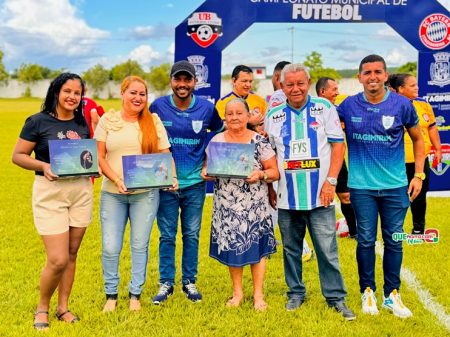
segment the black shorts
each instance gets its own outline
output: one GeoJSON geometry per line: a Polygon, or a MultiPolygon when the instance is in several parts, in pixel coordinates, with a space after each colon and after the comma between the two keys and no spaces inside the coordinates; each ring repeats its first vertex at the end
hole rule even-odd
{"type": "Polygon", "coordinates": [[[347,193],[349,192],[348,183],[348,172],[345,160],[344,161],[342,167],[337,178],[336,194],[337,193],[347,193]]]}

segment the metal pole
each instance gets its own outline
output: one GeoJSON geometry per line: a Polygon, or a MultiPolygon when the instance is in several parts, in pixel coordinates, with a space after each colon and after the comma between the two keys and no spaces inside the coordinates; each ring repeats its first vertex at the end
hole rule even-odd
{"type": "Polygon", "coordinates": [[[294,27],[292,26],[287,29],[291,32],[291,63],[294,63],[294,27]]]}

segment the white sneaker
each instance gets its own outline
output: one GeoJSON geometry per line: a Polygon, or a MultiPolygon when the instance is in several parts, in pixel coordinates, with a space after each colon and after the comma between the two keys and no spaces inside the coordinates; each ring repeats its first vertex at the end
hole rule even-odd
{"type": "Polygon", "coordinates": [[[382,307],[387,309],[393,312],[394,315],[401,318],[407,318],[413,316],[412,312],[404,305],[401,299],[400,295],[396,289],[394,289],[386,299],[383,295],[383,303],[382,307]]]}
{"type": "Polygon", "coordinates": [[[373,291],[370,287],[367,287],[361,297],[362,301],[362,312],[366,314],[376,315],[380,312],[379,311],[377,307],[377,301],[375,295],[373,291]]]}

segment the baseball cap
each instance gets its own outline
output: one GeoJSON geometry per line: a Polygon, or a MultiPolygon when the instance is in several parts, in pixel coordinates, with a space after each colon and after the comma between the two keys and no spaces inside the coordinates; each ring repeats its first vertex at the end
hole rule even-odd
{"type": "Polygon", "coordinates": [[[181,72],[183,72],[187,73],[194,78],[196,77],[196,73],[195,68],[192,64],[185,60],[184,60],[174,63],[171,69],[170,76],[172,77],[176,75],[181,72]]]}

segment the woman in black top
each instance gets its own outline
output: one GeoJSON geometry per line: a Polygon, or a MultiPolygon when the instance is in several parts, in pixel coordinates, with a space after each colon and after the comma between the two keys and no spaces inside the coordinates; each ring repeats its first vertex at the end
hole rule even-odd
{"type": "Polygon", "coordinates": [[[75,272],[76,256],[87,226],[91,222],[93,190],[89,178],[84,177],[61,179],[51,171],[48,144],[48,140],[63,139],[74,139],[89,138],[89,129],[85,121],[80,103],[84,93],[84,84],[80,76],[70,73],[63,73],[50,83],[45,100],[42,105],[42,111],[27,118],[13,152],[12,161],[17,165],[28,170],[35,171],[32,202],[34,221],[37,230],[43,241],[46,252],[47,261],[40,278],[40,299],[34,318],[34,327],[40,331],[49,328],[48,314],[50,299],[58,286],[58,305],[56,309],[56,315],[59,320],[72,323],[76,322],[78,318],[68,310],[68,301],[74,278],[75,272]],[[34,158],[30,155],[34,151],[34,158]]]}

